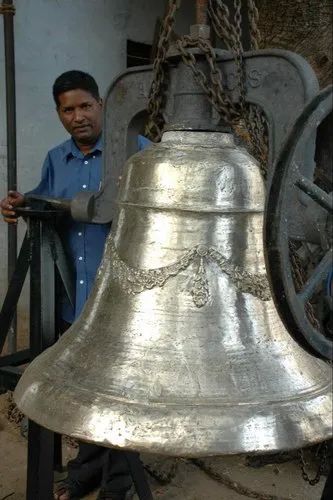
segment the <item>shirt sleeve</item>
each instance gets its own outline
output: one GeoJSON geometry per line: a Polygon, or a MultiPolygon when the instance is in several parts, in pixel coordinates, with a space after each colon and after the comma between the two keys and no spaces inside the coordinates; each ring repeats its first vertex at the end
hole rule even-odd
{"type": "Polygon", "coordinates": [[[52,196],[52,188],[51,190],[52,183],[51,181],[52,177],[51,173],[52,165],[50,154],[48,153],[43,164],[41,176],[41,179],[37,187],[26,193],[25,192],[25,196],[34,195],[52,196]]]}
{"type": "Polygon", "coordinates": [[[138,151],[144,150],[146,148],[153,143],[148,139],[142,135],[138,135],[138,151]]]}

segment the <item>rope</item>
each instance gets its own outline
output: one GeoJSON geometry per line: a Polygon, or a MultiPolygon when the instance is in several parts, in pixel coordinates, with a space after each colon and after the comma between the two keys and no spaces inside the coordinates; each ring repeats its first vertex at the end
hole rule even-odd
{"type": "Polygon", "coordinates": [[[0,6],[0,14],[6,15],[4,14],[10,14],[15,15],[16,10],[14,5],[10,4],[2,3],[0,6]]]}

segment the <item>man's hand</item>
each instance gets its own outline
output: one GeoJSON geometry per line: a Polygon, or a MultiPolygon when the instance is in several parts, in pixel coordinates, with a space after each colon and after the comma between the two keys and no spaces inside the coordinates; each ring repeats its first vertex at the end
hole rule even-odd
{"type": "Polygon", "coordinates": [[[20,206],[24,205],[24,196],[20,193],[16,191],[9,191],[7,197],[3,199],[0,203],[1,213],[4,219],[8,223],[17,223],[17,215],[13,209],[20,206]]]}

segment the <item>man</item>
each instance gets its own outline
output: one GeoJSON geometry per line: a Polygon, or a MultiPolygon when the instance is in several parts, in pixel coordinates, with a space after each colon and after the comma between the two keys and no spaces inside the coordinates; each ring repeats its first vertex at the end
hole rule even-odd
{"type": "MultiPolygon", "coordinates": [[[[89,74],[79,71],[68,71],[57,78],[53,86],[53,95],[59,119],[71,138],[49,151],[43,165],[41,182],[31,193],[51,197],[72,199],[79,191],[98,191],[101,179],[102,131],[102,102],[96,82],[89,74]]],[[[132,484],[124,454],[117,450],[111,450],[90,444],[80,443],[78,456],[68,464],[68,478],[57,490],[54,497],[57,500],[68,500],[82,497],[102,482],[102,486],[98,499],[124,500],[132,484]]],[[[105,240],[110,228],[110,224],[84,224],[69,219],[62,225],[61,236],[68,255],[76,274],[76,293],[75,310],[71,306],[69,300],[64,296],[62,302],[61,313],[63,326],[62,334],[80,313],[89,294],[102,256],[105,240]]],[[[5,221],[9,223],[17,223],[17,218],[14,209],[24,204],[25,198],[21,193],[11,191],[6,198],[1,201],[1,211],[5,221]]],[[[139,147],[146,145],[149,141],[140,136],[139,147]]]]}

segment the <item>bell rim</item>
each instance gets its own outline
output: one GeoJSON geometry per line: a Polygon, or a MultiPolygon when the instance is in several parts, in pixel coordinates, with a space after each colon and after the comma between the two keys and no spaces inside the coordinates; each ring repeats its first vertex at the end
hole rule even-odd
{"type": "Polygon", "coordinates": [[[21,411],[38,424],[52,431],[69,436],[78,440],[92,443],[106,447],[133,450],[170,456],[187,457],[203,457],[225,455],[274,453],[302,448],[332,438],[332,391],[306,398],[291,401],[282,405],[278,402],[274,405],[263,406],[261,401],[249,413],[247,405],[236,405],[225,407],[221,419],[221,407],[212,407],[209,412],[207,406],[178,407],[174,415],[167,406],[150,406],[147,413],[147,405],[109,400],[102,405],[102,400],[88,401],[67,391],[63,393],[63,387],[51,388],[48,382],[38,384],[39,390],[33,393],[19,383],[14,393],[14,400],[21,411]],[[98,433],[97,429],[102,420],[103,435],[98,433]],[[272,426],[264,427],[264,422],[273,422],[272,426]],[[76,419],[68,418],[75,413],[76,408],[76,419]],[[104,410],[96,412],[96,408],[104,408],[104,410]],[[153,439],[154,431],[157,437],[153,439]]]}

